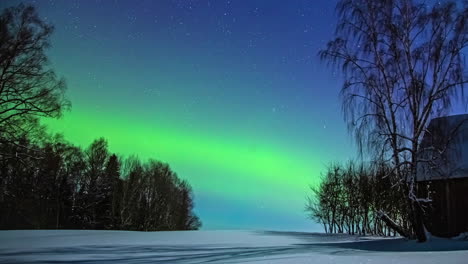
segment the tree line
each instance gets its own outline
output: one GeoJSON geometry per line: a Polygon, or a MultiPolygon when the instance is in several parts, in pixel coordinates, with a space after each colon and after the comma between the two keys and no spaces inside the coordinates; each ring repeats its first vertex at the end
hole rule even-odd
{"type": "Polygon", "coordinates": [[[193,212],[193,195],[190,185],[175,174],[167,164],[154,160],[143,162],[135,156],[123,159],[108,151],[108,142],[102,138],[96,140],[84,150],[65,141],[59,135],[37,147],[25,138],[20,147],[12,146],[5,151],[12,153],[28,148],[23,157],[0,160],[0,176],[2,181],[0,196],[0,229],[118,229],[147,231],[162,230],[189,230],[198,229],[202,223],[193,212]]]}
{"type": "Polygon", "coordinates": [[[135,156],[123,158],[109,151],[108,144],[104,138],[97,139],[87,148],[83,149],[68,142],[60,135],[51,135],[45,132],[46,128],[40,122],[41,118],[58,118],[72,106],[65,96],[66,84],[63,78],[59,78],[49,66],[45,51],[50,47],[50,37],[53,31],[53,26],[43,21],[32,5],[20,5],[4,9],[0,15],[0,229],[117,229],[151,231],[158,230],[189,230],[198,229],[201,225],[199,218],[194,214],[193,192],[188,182],[179,178],[169,165],[156,160],[142,161],[135,156]]]}
{"type": "Polygon", "coordinates": [[[325,233],[345,233],[353,235],[366,235],[395,236],[398,232],[388,226],[381,216],[383,212],[406,232],[411,226],[408,216],[409,207],[404,195],[406,190],[395,187],[395,182],[399,179],[389,166],[380,162],[366,165],[358,162],[350,162],[344,165],[337,163],[329,165],[318,186],[311,186],[312,195],[307,199],[306,210],[310,218],[323,226],[325,233]]]}

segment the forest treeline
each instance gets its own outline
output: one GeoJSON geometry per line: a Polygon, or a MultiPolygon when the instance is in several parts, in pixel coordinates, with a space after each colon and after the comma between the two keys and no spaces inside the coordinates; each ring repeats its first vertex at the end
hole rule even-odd
{"type": "Polygon", "coordinates": [[[49,135],[40,121],[44,118],[58,118],[72,106],[65,96],[66,82],[57,76],[49,64],[45,51],[51,46],[50,39],[54,27],[42,20],[33,6],[20,4],[16,6],[4,9],[0,15],[0,229],[116,229],[149,231],[160,230],[189,230],[198,229],[202,224],[193,211],[194,204],[192,190],[188,182],[180,179],[167,164],[154,160],[144,162],[136,157],[121,158],[109,151],[107,141],[102,138],[96,140],[88,147],[83,149],[68,142],[59,135],[49,135]]]}
{"type": "Polygon", "coordinates": [[[198,218],[193,212],[193,195],[190,185],[175,174],[167,164],[154,160],[143,162],[136,157],[121,159],[108,151],[108,142],[102,138],[96,140],[84,150],[64,141],[62,137],[57,136],[41,145],[33,145],[26,139],[18,146],[12,146],[1,151],[13,153],[22,150],[22,157],[0,160],[0,173],[2,181],[0,196],[0,229],[7,229],[117,229],[151,231],[156,230],[189,230],[198,229],[201,224],[198,218]],[[26,146],[28,151],[24,152],[26,146]]]}
{"type": "Polygon", "coordinates": [[[404,195],[407,190],[396,188],[395,182],[399,181],[398,177],[388,165],[379,162],[366,165],[358,162],[350,162],[344,165],[337,163],[329,165],[318,186],[311,186],[312,194],[309,198],[306,207],[309,217],[322,225],[326,233],[344,233],[362,235],[394,236],[397,232],[390,228],[383,220],[381,214],[384,213],[405,230],[409,230],[411,225],[408,215],[409,207],[404,195]]]}

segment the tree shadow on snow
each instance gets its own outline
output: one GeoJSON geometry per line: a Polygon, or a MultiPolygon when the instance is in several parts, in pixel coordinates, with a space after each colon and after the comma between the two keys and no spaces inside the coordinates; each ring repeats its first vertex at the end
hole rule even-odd
{"type": "Polygon", "coordinates": [[[451,251],[468,250],[468,241],[462,241],[440,238],[435,238],[430,241],[423,243],[419,243],[415,241],[402,238],[387,238],[363,237],[339,234],[324,234],[295,232],[288,232],[266,231],[265,233],[273,235],[280,235],[303,240],[309,243],[300,243],[295,245],[302,247],[320,248],[368,251],[391,252],[406,252],[451,251]]]}
{"type": "Polygon", "coordinates": [[[57,248],[49,248],[34,250],[19,250],[14,252],[0,251],[0,263],[33,263],[37,264],[41,263],[110,263],[114,264],[127,263],[173,263],[177,264],[194,263],[228,263],[232,262],[239,263],[238,261],[242,259],[259,258],[267,256],[271,259],[273,258],[278,259],[283,254],[294,252],[294,247],[209,247],[179,246],[157,246],[153,247],[147,246],[124,246],[96,246],[57,248]]]}

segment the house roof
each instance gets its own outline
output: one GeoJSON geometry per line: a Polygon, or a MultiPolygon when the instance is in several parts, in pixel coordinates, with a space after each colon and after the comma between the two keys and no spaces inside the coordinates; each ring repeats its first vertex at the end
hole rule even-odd
{"type": "Polygon", "coordinates": [[[463,178],[468,177],[468,114],[456,115],[432,119],[430,123],[421,143],[421,160],[418,166],[418,172],[416,176],[416,181],[441,180],[446,179],[463,178]]]}

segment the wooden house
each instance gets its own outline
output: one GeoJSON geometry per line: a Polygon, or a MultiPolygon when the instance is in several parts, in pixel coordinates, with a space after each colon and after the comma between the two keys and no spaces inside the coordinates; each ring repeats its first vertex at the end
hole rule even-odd
{"type": "Polygon", "coordinates": [[[418,172],[416,178],[419,197],[427,197],[433,201],[425,206],[425,224],[428,230],[434,235],[444,237],[448,237],[455,236],[464,232],[468,232],[468,114],[443,117],[434,119],[430,123],[421,143],[421,160],[418,166],[418,172]]]}

